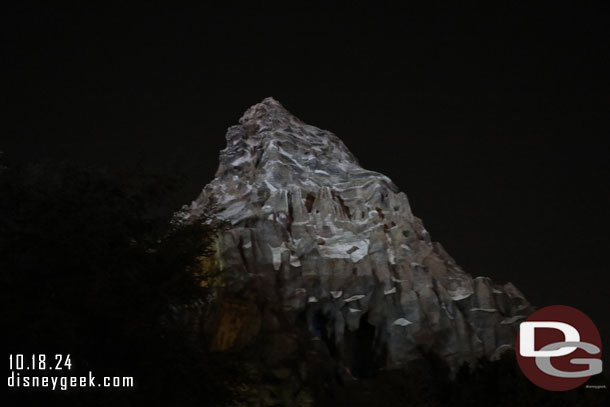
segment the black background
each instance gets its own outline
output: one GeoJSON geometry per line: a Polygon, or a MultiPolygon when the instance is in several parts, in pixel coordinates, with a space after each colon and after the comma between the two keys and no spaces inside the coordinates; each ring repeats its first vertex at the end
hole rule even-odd
{"type": "Polygon", "coordinates": [[[0,147],[7,165],[44,160],[62,160],[112,168],[145,168],[160,172],[186,173],[187,182],[175,204],[189,203],[213,177],[226,128],[235,123],[246,108],[271,95],[304,121],[336,133],[367,168],[386,174],[408,195],[415,214],[423,219],[434,240],[440,241],[469,274],[491,276],[497,282],[513,281],[536,306],[562,304],[577,307],[594,319],[604,339],[610,337],[608,310],[609,268],[607,258],[610,228],[608,182],[609,6],[504,6],[419,10],[409,7],[379,9],[364,3],[341,7],[257,8],[226,4],[223,10],[133,9],[97,9],[13,8],[2,13],[2,61],[5,113],[0,147]]]}

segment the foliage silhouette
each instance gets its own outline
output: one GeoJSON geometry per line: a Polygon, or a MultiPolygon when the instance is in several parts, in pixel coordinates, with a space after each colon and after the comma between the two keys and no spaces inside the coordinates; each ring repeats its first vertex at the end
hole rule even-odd
{"type": "Polygon", "coordinates": [[[162,401],[171,405],[201,405],[201,399],[209,405],[221,405],[236,398],[232,390],[241,376],[233,355],[207,353],[189,329],[171,316],[172,307],[193,308],[207,295],[194,270],[201,266],[200,256],[209,252],[214,228],[201,224],[178,227],[171,224],[170,198],[177,187],[176,179],[144,174],[123,174],[75,167],[67,164],[46,163],[19,168],[10,168],[0,174],[0,261],[3,313],[9,353],[71,354],[73,365],[70,375],[86,375],[90,369],[95,376],[134,376],[135,389],[110,390],[75,390],[64,393],[21,390],[11,391],[10,398],[20,404],[26,398],[47,403],[51,400],[70,405],[155,405],[162,401]]]}

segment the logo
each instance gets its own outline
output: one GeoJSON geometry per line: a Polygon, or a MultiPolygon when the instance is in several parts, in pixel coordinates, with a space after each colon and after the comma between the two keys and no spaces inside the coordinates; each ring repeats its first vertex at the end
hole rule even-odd
{"type": "Polygon", "coordinates": [[[598,330],[590,318],[582,312],[572,307],[556,305],[543,308],[535,312],[520,324],[520,328],[516,343],[516,352],[519,366],[528,379],[538,386],[547,390],[558,391],[564,391],[573,389],[585,383],[591,376],[602,372],[601,349],[601,340],[598,330]]]}

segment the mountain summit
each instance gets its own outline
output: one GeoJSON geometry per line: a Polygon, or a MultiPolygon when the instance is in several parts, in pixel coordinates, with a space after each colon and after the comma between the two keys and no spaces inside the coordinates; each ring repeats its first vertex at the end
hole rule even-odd
{"type": "Polygon", "coordinates": [[[463,271],[438,243],[433,242],[419,219],[413,215],[407,197],[385,175],[362,168],[341,140],[331,132],[303,123],[272,98],[267,98],[247,110],[236,125],[229,128],[226,135],[227,146],[220,154],[220,164],[215,178],[192,204],[183,208],[178,215],[183,222],[191,222],[203,217],[225,221],[230,226],[219,235],[217,241],[217,261],[225,282],[216,300],[221,302],[213,347],[224,349],[242,346],[255,338],[275,338],[282,335],[305,346],[308,341],[317,341],[337,364],[357,376],[378,368],[400,368],[430,353],[436,354],[452,367],[484,357],[492,359],[513,346],[519,322],[531,312],[530,304],[513,284],[498,285],[486,277],[472,277],[463,271]]]}

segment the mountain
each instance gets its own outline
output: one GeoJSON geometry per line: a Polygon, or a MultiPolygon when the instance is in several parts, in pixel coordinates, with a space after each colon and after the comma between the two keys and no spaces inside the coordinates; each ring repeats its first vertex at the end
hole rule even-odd
{"type": "Polygon", "coordinates": [[[407,197],[385,175],[362,168],[341,140],[331,132],[303,123],[272,98],[267,98],[247,110],[236,125],[229,128],[226,135],[227,145],[220,153],[220,163],[215,177],[190,206],[185,206],[176,216],[180,222],[192,222],[202,219],[221,220],[227,225],[218,236],[215,261],[224,282],[216,293],[214,317],[206,325],[213,338],[210,346],[219,350],[241,348],[257,340],[269,344],[269,366],[277,364],[272,348],[281,353],[305,347],[324,353],[350,376],[365,377],[380,369],[397,369],[434,353],[454,370],[465,362],[474,362],[482,357],[493,359],[513,346],[519,323],[533,310],[522,293],[512,284],[499,285],[487,277],[472,277],[461,269],[439,243],[432,241],[421,220],[413,215],[407,197]]]}

